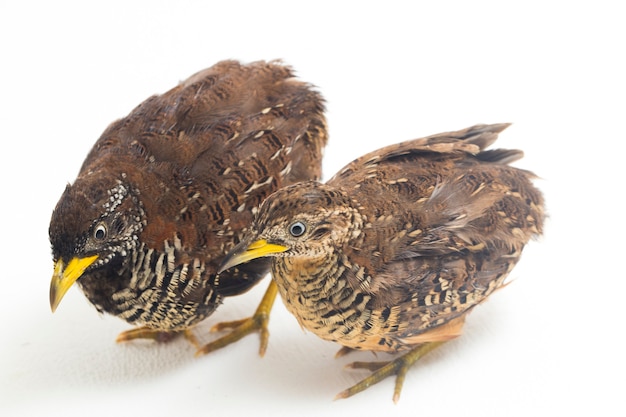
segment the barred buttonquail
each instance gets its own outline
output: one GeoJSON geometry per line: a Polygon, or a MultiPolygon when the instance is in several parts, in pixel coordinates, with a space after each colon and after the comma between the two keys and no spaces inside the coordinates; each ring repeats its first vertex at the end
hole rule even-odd
{"type": "Polygon", "coordinates": [[[257,62],[246,65],[233,61],[223,61],[192,76],[165,94],[151,97],[136,108],[126,117],[111,124],[90,151],[75,182],[67,186],[52,215],[49,232],[55,266],[50,291],[50,302],[53,311],[75,281],[98,311],[112,314],[140,327],[122,334],[118,340],[145,338],[164,340],[186,331],[211,314],[225,297],[245,292],[269,271],[269,259],[244,265],[217,276],[217,269],[224,255],[238,243],[262,200],[278,188],[295,182],[321,178],[321,154],[327,138],[322,97],[308,85],[295,79],[292,70],[278,62],[257,62]]]}
{"type": "Polygon", "coordinates": [[[226,258],[220,271],[260,257],[273,257],[272,275],[286,306],[303,327],[323,338],[343,344],[340,354],[352,349],[408,353],[388,363],[353,363],[352,367],[370,369],[373,374],[337,396],[344,399],[393,374],[397,374],[394,401],[398,400],[406,372],[411,365],[427,352],[460,334],[467,313],[502,285],[530,238],[541,234],[544,218],[542,194],[530,183],[534,174],[506,165],[522,156],[521,150],[485,150],[508,125],[477,125],[457,132],[445,133],[389,146],[368,154],[349,164],[325,184],[306,182],[287,187],[272,194],[262,205],[246,237],[226,258]]]}

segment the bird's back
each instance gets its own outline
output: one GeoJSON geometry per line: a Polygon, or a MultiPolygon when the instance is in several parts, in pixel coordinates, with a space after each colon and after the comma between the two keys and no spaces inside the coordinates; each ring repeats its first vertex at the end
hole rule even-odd
{"type": "Polygon", "coordinates": [[[160,221],[148,223],[143,234],[153,248],[163,248],[163,242],[172,238],[173,230],[177,231],[190,256],[219,257],[232,245],[233,233],[238,233],[250,223],[253,212],[266,196],[280,187],[299,181],[320,178],[322,150],[327,140],[323,101],[321,97],[309,84],[296,80],[290,67],[274,62],[258,62],[246,65],[233,61],[223,61],[192,76],[164,94],[151,97],[137,107],[126,117],[111,124],[94,146],[84,163],[79,177],[100,168],[122,170],[126,161],[137,168],[128,170],[138,184],[143,184],[142,197],[151,217],[160,221]]]}
{"type": "Polygon", "coordinates": [[[372,311],[365,334],[372,337],[357,342],[359,349],[396,350],[434,338],[448,338],[457,334],[438,334],[435,329],[462,316],[502,285],[506,276],[518,260],[524,246],[532,236],[541,234],[544,215],[542,195],[531,183],[532,173],[511,167],[507,164],[523,155],[518,150],[484,150],[507,125],[482,125],[390,146],[359,158],[337,174],[327,183],[345,191],[361,209],[365,223],[358,250],[347,249],[353,270],[363,272],[345,275],[350,285],[368,297],[367,308],[372,311]]]}

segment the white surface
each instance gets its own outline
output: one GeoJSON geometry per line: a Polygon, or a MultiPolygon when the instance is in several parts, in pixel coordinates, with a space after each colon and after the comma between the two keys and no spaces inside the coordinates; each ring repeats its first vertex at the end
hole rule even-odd
{"type": "MultiPolygon", "coordinates": [[[[618,2],[521,2],[515,7],[502,2],[427,2],[407,8],[389,0],[374,7],[361,2],[349,7],[335,2],[195,2],[107,2],[97,7],[85,2],[0,2],[0,92],[2,201],[0,205],[1,293],[0,415],[226,415],[412,415],[567,415],[574,412],[615,415],[622,407],[625,367],[618,337],[623,329],[624,271],[620,266],[624,231],[622,215],[625,96],[624,25],[618,2]],[[327,99],[331,141],[324,164],[327,178],[356,156],[390,143],[479,123],[514,122],[497,143],[502,147],[523,149],[527,155],[518,165],[540,174],[550,216],[543,241],[531,243],[511,278],[515,281],[470,315],[464,336],[430,355],[409,372],[399,404],[392,404],[392,378],[348,400],[331,401],[336,393],[358,381],[365,373],[341,369],[349,360],[374,358],[367,352],[335,361],[337,346],[302,332],[279,301],[272,316],[270,345],[266,358],[257,357],[258,336],[250,337],[222,351],[197,359],[184,339],[161,346],[149,343],[114,344],[115,335],[129,327],[117,318],[99,316],[77,289],[71,289],[55,315],[49,312],[48,291],[52,268],[47,232],[51,212],[66,183],[73,180],[88,150],[106,126],[154,93],[162,93],[192,73],[225,58],[251,60],[281,58],[295,67],[301,78],[317,84],[327,99]]],[[[228,300],[205,325],[246,316],[254,310],[267,281],[245,296],[228,300]]]]}

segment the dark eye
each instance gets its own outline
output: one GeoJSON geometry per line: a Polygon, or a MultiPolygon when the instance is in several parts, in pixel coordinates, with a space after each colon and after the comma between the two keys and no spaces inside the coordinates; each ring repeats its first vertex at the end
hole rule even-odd
{"type": "Polygon", "coordinates": [[[297,237],[301,236],[305,233],[306,229],[306,228],[305,224],[299,221],[296,222],[290,225],[289,230],[290,234],[295,237],[297,237]]]}
{"type": "Polygon", "coordinates": [[[102,224],[101,224],[97,226],[94,232],[94,238],[97,240],[101,240],[105,239],[107,234],[107,230],[105,226],[102,224]]]}

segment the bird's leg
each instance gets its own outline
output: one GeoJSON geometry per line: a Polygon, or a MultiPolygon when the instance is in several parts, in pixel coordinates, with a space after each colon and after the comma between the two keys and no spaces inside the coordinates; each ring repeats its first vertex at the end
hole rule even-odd
{"type": "MultiPolygon", "coordinates": [[[[352,348],[346,346],[342,346],[339,351],[336,352],[335,357],[336,358],[340,358],[349,354],[353,352],[361,351],[360,349],[352,348]]],[[[377,351],[371,351],[375,356],[377,355],[377,351]]]]}
{"type": "MultiPolygon", "coordinates": [[[[147,339],[162,343],[168,342],[179,336],[182,332],[178,331],[165,331],[154,329],[147,327],[139,327],[120,333],[115,341],[120,343],[138,339],[147,339]]],[[[185,336],[187,333],[185,330],[185,336]]]]}
{"type": "Polygon", "coordinates": [[[386,362],[355,362],[346,366],[355,369],[367,369],[373,372],[372,374],[353,386],[343,391],[336,396],[335,399],[347,398],[362,391],[375,384],[392,375],[396,375],[396,378],[393,401],[398,402],[407,371],[416,362],[422,357],[445,342],[439,341],[436,342],[427,342],[422,344],[400,357],[392,361],[386,362]]]}
{"type": "Polygon", "coordinates": [[[252,332],[259,331],[260,335],[260,345],[259,352],[260,356],[264,355],[267,348],[269,336],[268,326],[270,313],[277,294],[277,287],[273,280],[272,280],[253,316],[240,320],[218,323],[211,328],[211,331],[221,331],[227,329],[233,329],[230,333],[200,348],[196,353],[197,356],[209,353],[224,347],[241,339],[252,332]]]}
{"type": "Polygon", "coordinates": [[[336,352],[335,357],[335,358],[339,358],[344,356],[356,350],[352,348],[344,346],[342,347],[341,347],[339,351],[336,352]]]}

